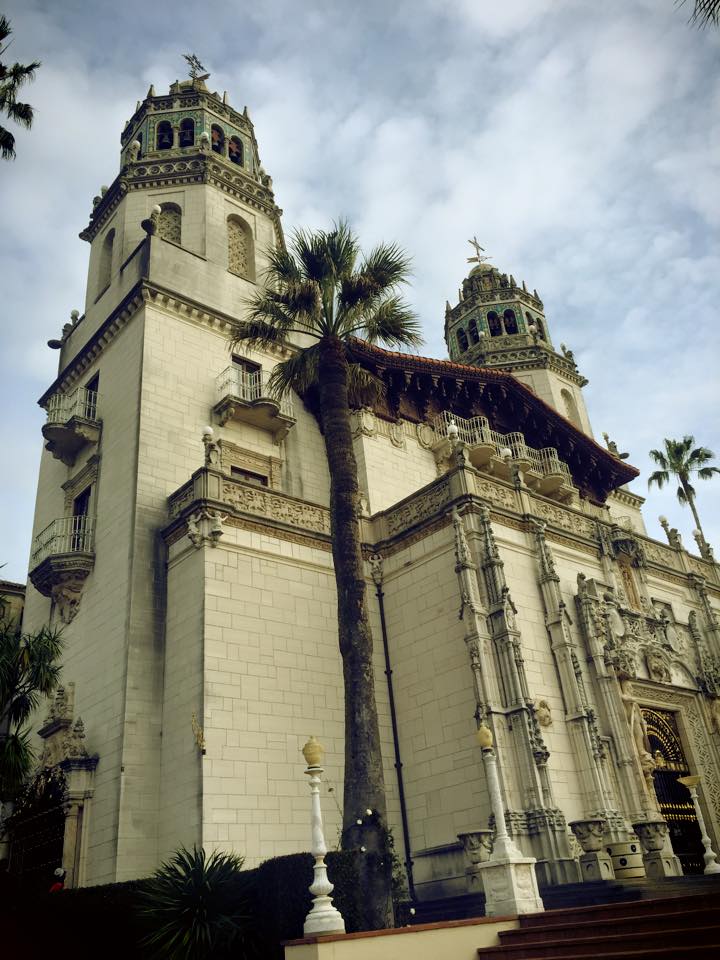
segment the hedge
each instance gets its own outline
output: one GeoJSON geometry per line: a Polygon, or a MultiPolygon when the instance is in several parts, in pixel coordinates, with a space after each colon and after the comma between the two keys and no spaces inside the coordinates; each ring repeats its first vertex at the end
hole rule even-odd
{"type": "MultiPolygon", "coordinates": [[[[139,946],[144,930],[133,909],[142,880],[32,896],[10,888],[0,898],[0,942],[8,957],[21,955],[24,960],[46,960],[51,956],[71,957],[75,960],[95,960],[99,955],[105,960],[148,960],[148,953],[139,946]]],[[[253,870],[242,871],[243,886],[249,882],[253,893],[260,955],[269,960],[283,960],[282,941],[303,937],[303,922],[311,906],[311,895],[308,889],[313,877],[313,858],[308,852],[269,859],[253,870]]],[[[366,929],[364,885],[360,881],[360,857],[366,858],[365,873],[381,869],[370,854],[353,851],[334,851],[326,855],[329,876],[334,885],[333,901],[344,917],[347,933],[366,929]]]]}

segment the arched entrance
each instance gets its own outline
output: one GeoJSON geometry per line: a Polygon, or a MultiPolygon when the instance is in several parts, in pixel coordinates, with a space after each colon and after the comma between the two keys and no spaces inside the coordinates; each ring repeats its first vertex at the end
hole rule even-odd
{"type": "Polygon", "coordinates": [[[654,784],[662,815],[668,823],[670,837],[674,852],[681,862],[684,874],[702,874],[705,866],[700,831],[692,802],[687,788],[677,782],[679,777],[688,775],[690,771],[682,746],[674,712],[642,707],[642,715],[646,724],[650,750],[656,763],[654,774],[654,784]]]}

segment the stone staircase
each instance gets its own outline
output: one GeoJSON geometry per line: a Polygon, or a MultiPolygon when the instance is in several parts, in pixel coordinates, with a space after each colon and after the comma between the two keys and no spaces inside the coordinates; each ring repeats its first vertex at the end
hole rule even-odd
{"type": "MultiPolygon", "coordinates": [[[[683,895],[671,894],[655,899],[635,899],[584,907],[549,910],[543,913],[521,916],[519,929],[499,933],[500,946],[477,950],[480,960],[607,960],[663,960],[720,958],[720,883],[711,884],[701,884],[698,889],[683,895]]],[[[675,890],[682,891],[682,886],[676,883],[675,890]]],[[[664,887],[669,892],[673,885],[664,887]]]]}

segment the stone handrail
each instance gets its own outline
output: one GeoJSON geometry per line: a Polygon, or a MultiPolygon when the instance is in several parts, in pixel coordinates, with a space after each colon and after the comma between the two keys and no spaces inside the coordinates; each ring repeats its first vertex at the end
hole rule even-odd
{"type": "Polygon", "coordinates": [[[98,421],[98,395],[97,391],[82,387],[68,395],[59,393],[52,396],[49,400],[47,406],[47,423],[55,423],[64,424],[73,417],[79,417],[91,421],[98,421]]]}

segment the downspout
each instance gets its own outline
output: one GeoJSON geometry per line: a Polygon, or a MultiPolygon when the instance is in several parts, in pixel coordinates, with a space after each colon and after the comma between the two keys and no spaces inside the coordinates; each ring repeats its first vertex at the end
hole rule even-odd
{"type": "Polygon", "coordinates": [[[395,760],[394,764],[397,776],[398,792],[405,855],[404,864],[408,881],[408,889],[410,898],[413,904],[416,900],[413,872],[413,862],[411,854],[408,821],[402,769],[403,765],[400,756],[400,749],[393,686],[384,605],[384,593],[382,587],[382,560],[378,556],[376,564],[371,561],[373,580],[375,584],[379,610],[387,683],[389,704],[393,738],[395,760]]]}

